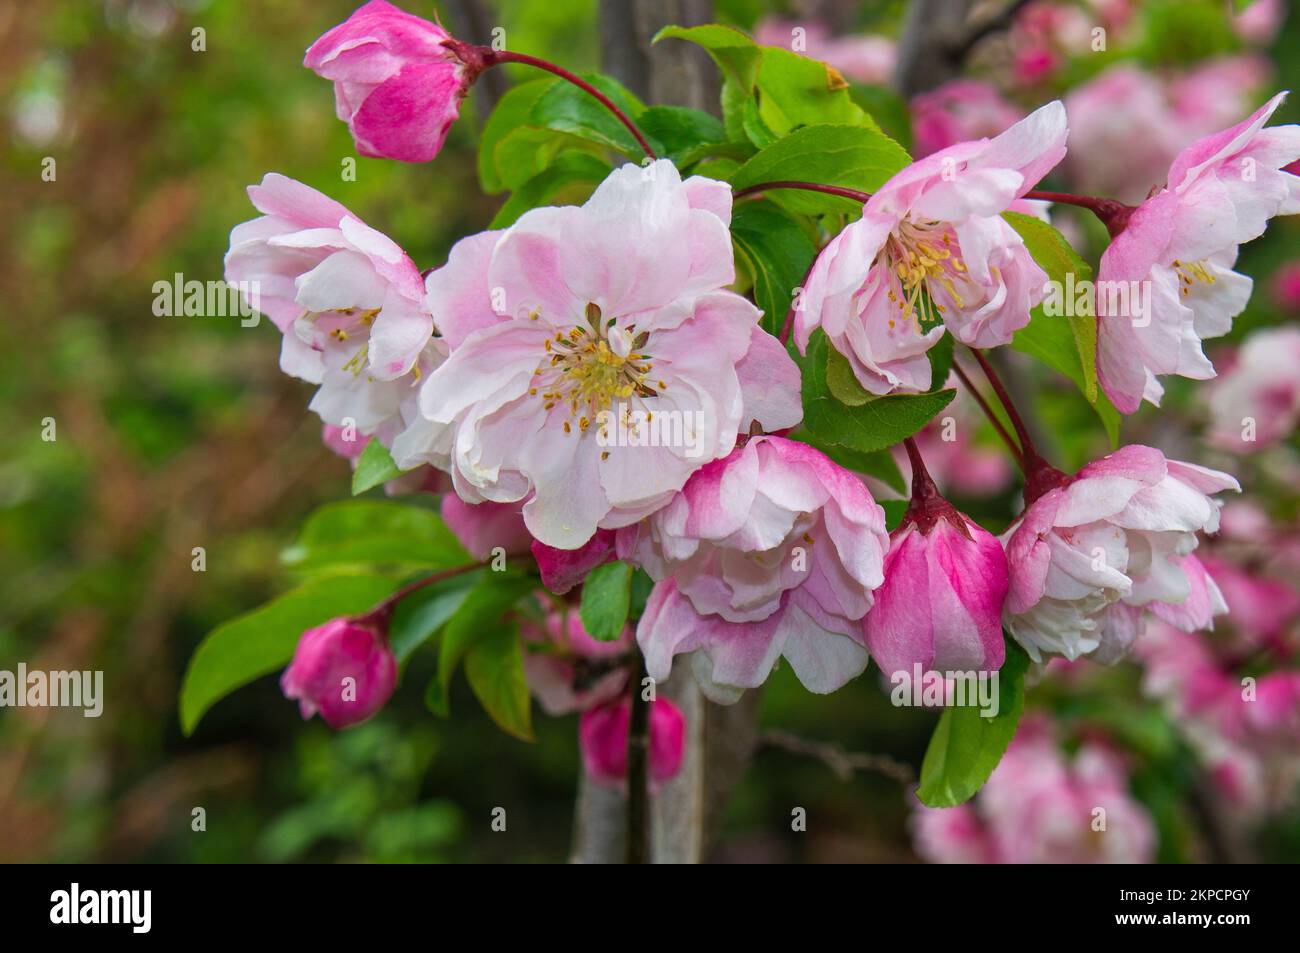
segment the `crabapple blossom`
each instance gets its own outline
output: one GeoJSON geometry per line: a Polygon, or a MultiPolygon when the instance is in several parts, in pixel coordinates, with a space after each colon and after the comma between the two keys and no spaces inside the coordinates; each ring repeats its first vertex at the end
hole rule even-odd
{"type": "Polygon", "coordinates": [[[1003,536],[1011,577],[1005,616],[1007,630],[1037,662],[1045,652],[1073,659],[1085,654],[1109,663],[1124,655],[1142,630],[1144,608],[1166,602],[1165,612],[1183,628],[1201,628],[1226,609],[1219,591],[1197,560],[1186,558],[1198,544],[1196,532],[1216,532],[1221,504],[1209,494],[1241,488],[1230,475],[1191,464],[1166,459],[1159,450],[1132,444],[1084,467],[1072,478],[1056,472],[1053,485],[1037,495],[1027,493],[1028,507],[1003,536]]]}
{"type": "Polygon", "coordinates": [[[807,689],[820,693],[833,691],[864,670],[868,660],[861,623],[882,580],[882,562],[888,545],[883,512],[860,479],[806,444],[774,436],[758,436],[724,458],[700,469],[673,500],[643,523],[618,531],[618,557],[640,564],[656,582],[636,632],[651,677],[667,679],[676,655],[691,653],[691,666],[706,695],[723,703],[736,700],[744,689],[761,685],[779,657],[784,657],[807,689]]]}
{"type": "Polygon", "coordinates": [[[597,530],[589,541],[576,549],[558,549],[534,540],[531,549],[538,566],[543,585],[555,594],[564,594],[584,580],[591,570],[615,558],[615,546],[616,530],[597,530]]]}
{"type": "Polygon", "coordinates": [[[998,135],[1020,119],[1023,113],[1008,102],[994,86],[984,81],[963,79],[949,82],[931,91],[915,96],[910,103],[915,155],[919,158],[964,141],[998,135]]]}
{"type": "Polygon", "coordinates": [[[1125,414],[1136,411],[1144,399],[1157,405],[1164,390],[1156,376],[1171,374],[1202,380],[1215,377],[1215,370],[1202,351],[1202,339],[1225,335],[1249,298],[1252,280],[1232,270],[1239,245],[1258,237],[1274,215],[1300,213],[1300,178],[1281,169],[1300,157],[1300,126],[1263,127],[1286,94],[1278,94],[1242,123],[1192,143],[1177,156],[1168,174],[1166,187],[1138,206],[1101,258],[1098,286],[1138,283],[1147,290],[1142,314],[1117,296],[1099,296],[1097,364],[1099,382],[1116,407],[1125,414]]]}
{"type": "Polygon", "coordinates": [[[393,693],[397,679],[397,663],[384,634],[373,624],[360,620],[337,618],[303,633],[291,663],[282,675],[281,688],[286,698],[298,700],[302,718],[308,719],[317,713],[333,728],[340,729],[366,720],[384,706],[393,693]]]}
{"type": "Polygon", "coordinates": [[[939,493],[916,456],[912,501],[899,527],[890,535],[890,545],[883,564],[884,583],[875,591],[875,602],[862,623],[867,648],[886,676],[902,671],[910,674],[918,664],[922,671],[995,671],[1001,668],[1005,655],[1001,618],[1009,583],[1006,556],[998,539],[953,507],[939,493]]]}
{"type": "Polygon", "coordinates": [[[258,289],[258,300],[249,303],[262,309],[283,333],[280,367],[289,374],[320,386],[309,407],[330,425],[355,427],[360,436],[375,434],[387,445],[415,416],[416,382],[442,360],[445,348],[433,335],[433,321],[425,306],[422,278],[413,261],[390,239],[371,228],[337,202],[303,184],[273,172],[247,191],[262,216],[234,227],[224,265],[226,281],[258,289]]]}
{"type": "Polygon", "coordinates": [[[303,65],[334,83],[337,116],[347,124],[360,155],[412,162],[426,162],[438,155],[474,75],[453,51],[452,38],[441,26],[407,13],[382,0],[371,0],[314,42],[305,54],[303,65]]]}
{"type": "Polygon", "coordinates": [[[597,641],[587,634],[577,611],[550,611],[539,625],[531,620],[521,623],[520,629],[524,647],[524,671],[530,690],[548,715],[558,715],[585,710],[611,701],[623,693],[627,684],[627,667],[620,662],[631,651],[633,638],[631,628],[625,628],[617,640],[597,641]]]}
{"type": "MultiPolygon", "coordinates": [[[[598,784],[610,787],[624,787],[627,777],[627,753],[631,709],[629,700],[625,697],[617,701],[588,709],[581,717],[579,727],[579,741],[584,766],[589,777],[598,784]]],[[[659,786],[673,778],[680,771],[685,749],[685,718],[675,704],[664,698],[656,698],[650,703],[649,722],[648,778],[653,788],[659,786]]]]}
{"type": "Polygon", "coordinates": [[[1240,347],[1232,364],[1209,388],[1209,405],[1212,419],[1209,440],[1218,446],[1239,452],[1249,452],[1265,448],[1288,436],[1300,422],[1300,377],[1296,374],[1300,363],[1300,328],[1283,326],[1258,330],[1249,335],[1240,347]]]}
{"type": "Polygon", "coordinates": [[[451,492],[445,492],[440,505],[440,516],[464,548],[477,560],[487,560],[498,547],[510,556],[529,552],[532,539],[524,525],[518,504],[485,502],[473,505],[465,502],[451,492]]]}
{"type": "Polygon", "coordinates": [[[451,354],[424,382],[419,398],[426,426],[399,437],[392,450],[399,466],[446,460],[458,495],[467,501],[524,502],[523,517],[534,538],[549,546],[574,550],[599,529],[630,525],[666,503],[698,467],[729,452],[753,421],[770,430],[791,427],[801,419],[798,370],[777,340],[758,327],[759,309],[724,287],[735,279],[729,230],[731,194],[727,184],[695,176],[683,182],[673,164],[662,159],[644,167],[628,165],[611,173],[583,206],[529,210],[511,227],[466,238],[453,247],[448,263],[428,277],[429,300],[451,354]]]}
{"type": "Polygon", "coordinates": [[[842,230],[818,256],[808,276],[800,308],[796,312],[794,335],[802,351],[818,326],[848,360],[859,383],[872,394],[929,389],[930,373],[927,351],[948,330],[961,342],[980,348],[1009,343],[1013,333],[1028,323],[1032,307],[1042,300],[1045,275],[1001,213],[1033,187],[1065,155],[1066,121],[1063,105],[1053,101],[994,138],[959,143],[929,155],[892,176],[864,205],[862,217],[842,230]]]}

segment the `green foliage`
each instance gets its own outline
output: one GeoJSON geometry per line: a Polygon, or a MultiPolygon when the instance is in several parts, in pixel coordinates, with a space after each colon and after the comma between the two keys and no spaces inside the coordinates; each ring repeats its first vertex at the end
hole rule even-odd
{"type": "Polygon", "coordinates": [[[302,632],[335,618],[365,612],[391,593],[397,586],[391,577],[369,574],[365,575],[334,575],[309,581],[260,608],[232,620],[211,631],[191,658],[180,692],[180,723],[186,735],[191,734],[206,711],[221,698],[255,679],[288,665],[302,632]]]}
{"type": "Polygon", "coordinates": [[[779,335],[790,309],[795,289],[800,286],[815,257],[816,250],[811,241],[796,222],[765,202],[747,202],[734,211],[731,227],[732,238],[739,258],[747,268],[752,279],[754,300],[763,312],[762,326],[768,333],[779,335]]]}
{"type": "Polygon", "coordinates": [[[1018,643],[1008,637],[1006,641],[1006,659],[999,674],[997,714],[990,718],[983,717],[978,706],[945,707],[924,756],[917,796],[929,807],[951,807],[969,800],[985,782],[996,767],[1015,733],[1024,707],[1024,680],[1030,659],[1018,643]]]}
{"type": "Polygon", "coordinates": [[[505,190],[508,186],[509,169],[502,160],[508,157],[498,155],[498,148],[505,138],[528,121],[534,106],[544,93],[560,81],[548,78],[522,83],[511,88],[501,97],[484,125],[479,144],[477,160],[480,184],[486,193],[495,194],[505,190]]]}
{"type": "Polygon", "coordinates": [[[819,450],[836,463],[852,471],[879,479],[887,485],[901,493],[907,491],[907,485],[891,451],[886,449],[867,452],[860,451],[836,444],[828,443],[806,430],[799,430],[789,436],[819,450]]]}
{"type": "Polygon", "coordinates": [[[759,113],[767,127],[782,136],[800,126],[820,124],[847,124],[879,129],[874,120],[855,103],[849,94],[847,82],[833,67],[777,47],[764,47],[757,82],[759,97],[759,113]]]}
{"type": "Polygon", "coordinates": [[[590,572],[583,583],[580,612],[583,627],[592,638],[601,641],[612,641],[618,638],[627,622],[631,608],[633,567],[629,564],[621,562],[611,562],[597,567],[590,572]]]}
{"type": "Polygon", "coordinates": [[[745,93],[751,92],[757,79],[763,52],[748,35],[731,27],[718,24],[708,24],[693,27],[667,26],[660,30],[652,40],[657,43],[666,38],[682,39],[699,45],[705,49],[732,82],[745,93]]]}
{"type": "MultiPolygon", "coordinates": [[[[527,124],[566,133],[611,148],[635,160],[642,158],[643,151],[629,130],[595,98],[585,91],[567,82],[559,82],[552,85],[537,98],[527,116],[527,124]]],[[[619,82],[603,74],[590,73],[581,77],[604,94],[635,122],[645,111],[645,105],[619,82]]]]}
{"type": "Polygon", "coordinates": [[[530,696],[523,665],[523,656],[517,622],[499,623],[470,645],[465,656],[465,671],[470,687],[494,722],[509,734],[526,741],[534,740],[531,718],[530,696]]]}
{"type": "Polygon", "coordinates": [[[389,451],[378,440],[370,439],[358,459],[352,478],[351,490],[354,497],[383,483],[401,476],[403,472],[397,467],[389,451]]]}
{"type": "Polygon", "coordinates": [[[518,186],[490,223],[490,227],[495,229],[508,227],[527,211],[545,205],[582,203],[611,170],[610,165],[602,159],[586,152],[571,151],[559,154],[552,163],[526,182],[518,186]]]}
{"type": "Polygon", "coordinates": [[[818,331],[810,342],[802,370],[802,394],[805,426],[819,442],[864,452],[883,450],[920,430],[952,400],[955,390],[944,390],[922,394],[875,397],[862,390],[853,378],[844,361],[827,342],[824,334],[818,331]],[[836,388],[850,403],[838,398],[831,387],[832,365],[836,388]]]}
{"type": "Polygon", "coordinates": [[[473,561],[436,513],[416,505],[389,500],[355,499],[326,504],[310,516],[293,546],[285,551],[282,558],[287,567],[302,573],[339,572],[350,568],[436,571],[458,567],[473,561]]]}

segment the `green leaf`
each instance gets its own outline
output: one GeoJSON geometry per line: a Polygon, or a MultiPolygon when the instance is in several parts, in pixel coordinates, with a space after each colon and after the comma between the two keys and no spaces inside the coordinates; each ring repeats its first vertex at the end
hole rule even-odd
{"type": "MultiPolygon", "coordinates": [[[[901,146],[877,130],[858,125],[820,125],[801,128],[775,141],[744,163],[732,178],[732,187],[739,189],[765,182],[793,179],[872,192],[909,163],[909,157],[901,146]]],[[[781,190],[772,196],[791,210],[806,214],[845,213],[858,217],[862,204],[849,199],[807,191],[781,190]]]]}
{"type": "Polygon", "coordinates": [[[369,575],[338,575],[312,580],[265,605],[219,626],[205,637],[190,660],[180,692],[179,717],[184,734],[189,736],[210,707],[232,691],[289,664],[302,632],[338,617],[364,613],[393,592],[398,585],[392,577],[369,575]]]}
{"type": "Polygon", "coordinates": [[[393,460],[389,451],[377,439],[370,439],[358,459],[352,478],[351,493],[355,496],[383,483],[401,476],[405,471],[400,470],[393,460]]]}
{"type": "Polygon", "coordinates": [[[932,373],[931,378],[931,391],[942,389],[946,384],[952,365],[954,353],[954,342],[951,334],[944,334],[930,349],[927,354],[931,364],[932,373]]]}
{"type": "Polygon", "coordinates": [[[852,471],[879,479],[887,485],[901,493],[907,491],[907,485],[892,453],[887,449],[868,452],[862,452],[820,440],[814,435],[806,430],[800,430],[790,435],[790,439],[799,440],[819,450],[837,464],[852,471]]]}
{"type": "Polygon", "coordinates": [[[631,582],[631,603],[629,613],[629,619],[634,622],[641,617],[654,586],[654,581],[643,569],[634,569],[631,582]]]}
{"type": "Polygon", "coordinates": [[[737,209],[733,216],[731,230],[736,249],[752,276],[754,298],[759,308],[763,310],[762,326],[769,334],[778,335],[790,309],[795,289],[801,285],[816,254],[814,245],[797,224],[767,202],[751,202],[737,209]]]}
{"type": "Polygon", "coordinates": [[[539,79],[514,86],[502,96],[485,123],[480,138],[477,162],[479,179],[484,191],[490,194],[499,193],[507,188],[497,157],[496,148],[504,138],[526,123],[536,102],[547,90],[560,81],[555,79],[539,79]]]}
{"type": "Polygon", "coordinates": [[[997,715],[985,718],[976,706],[946,707],[934,731],[922,763],[920,783],[916,794],[929,807],[951,807],[969,800],[985,782],[996,767],[1016,731],[1024,706],[1024,680],[1029,660],[1023,649],[1012,639],[1006,638],[1006,659],[999,674],[997,715]]]}
{"type": "Polygon", "coordinates": [[[645,110],[637,120],[642,132],[663,146],[660,156],[670,158],[679,166],[685,166],[728,139],[722,122],[712,115],[701,110],[674,106],[654,106],[645,110]]]}
{"type": "MultiPolygon", "coordinates": [[[[619,151],[638,161],[645,153],[630,132],[608,109],[587,92],[567,82],[552,85],[536,100],[529,114],[528,124],[564,132],[619,151]]],[[[645,109],[644,104],[618,81],[602,74],[588,73],[581,77],[603,93],[636,123],[645,109]]]]}
{"type": "Polygon", "coordinates": [[[491,718],[506,732],[525,741],[533,741],[530,699],[524,668],[518,625],[513,623],[499,626],[473,643],[465,657],[466,676],[472,690],[491,718]]]}
{"type": "Polygon", "coordinates": [[[480,583],[487,569],[480,569],[444,580],[421,589],[400,601],[394,610],[389,631],[390,645],[399,663],[404,665],[416,649],[434,636],[443,625],[456,614],[474,587],[480,583]]]}
{"type": "Polygon", "coordinates": [[[760,113],[767,126],[779,135],[788,133],[800,126],[819,124],[846,124],[878,129],[873,119],[852,100],[845,80],[833,67],[777,47],[763,47],[757,83],[760,113]]]}
{"type": "MultiPolygon", "coordinates": [[[[1096,320],[1093,314],[1049,315],[1041,304],[1032,311],[1030,323],[1013,336],[1012,347],[1033,357],[1072,380],[1099,416],[1113,445],[1118,441],[1119,413],[1098,387],[1096,367],[1096,320]]],[[[1063,293],[1067,285],[1067,275],[1073,275],[1073,285],[1092,279],[1092,271],[1054,227],[1031,216],[1008,212],[1003,216],[1023,239],[1030,254],[1063,293]]]]}
{"type": "MultiPolygon", "coordinates": [[[[802,369],[802,392],[805,427],[821,442],[866,452],[884,449],[915,433],[947,406],[955,394],[953,389],[922,394],[871,397],[853,405],[846,404],[834,396],[828,383],[828,352],[833,352],[823,333],[817,332],[810,344],[802,369]]],[[[837,387],[847,389],[850,385],[838,374],[837,387]]]]}
{"type": "Polygon", "coordinates": [[[537,585],[536,579],[508,573],[487,573],[468,594],[450,620],[446,623],[439,648],[439,666],[436,680],[438,689],[430,687],[426,700],[435,712],[445,717],[448,713],[448,696],[451,679],[457,666],[476,641],[501,627],[503,618],[520,599],[534,591],[537,585]]]}
{"type": "Polygon", "coordinates": [[[417,505],[389,500],[354,499],[327,504],[314,512],[308,519],[294,545],[284,552],[282,559],[287,566],[299,572],[339,571],[350,567],[359,568],[391,567],[398,570],[424,569],[433,571],[458,567],[474,561],[435,512],[417,505]]]}
{"type": "Polygon", "coordinates": [[[707,51],[727,77],[747,93],[754,88],[764,51],[746,34],[734,28],[718,24],[708,24],[693,27],[667,26],[660,30],[653,39],[653,44],[668,38],[683,39],[701,46],[707,51]]]}
{"type": "Polygon", "coordinates": [[[506,134],[494,147],[495,162],[503,188],[518,189],[543,172],[563,154],[581,151],[598,157],[606,150],[600,144],[572,134],[538,126],[525,125],[517,127],[506,134]]]}
{"type": "Polygon", "coordinates": [[[627,563],[611,562],[600,566],[590,572],[583,583],[580,614],[583,627],[592,638],[599,641],[612,641],[618,638],[627,622],[631,606],[631,587],[633,567],[627,563]]]}
{"type": "Polygon", "coordinates": [[[504,228],[512,224],[525,212],[543,205],[565,204],[564,199],[568,199],[572,205],[586,200],[596,185],[608,175],[611,169],[610,165],[602,159],[585,152],[566,152],[557,156],[554,162],[531,179],[516,188],[489,225],[490,230],[504,228]]]}

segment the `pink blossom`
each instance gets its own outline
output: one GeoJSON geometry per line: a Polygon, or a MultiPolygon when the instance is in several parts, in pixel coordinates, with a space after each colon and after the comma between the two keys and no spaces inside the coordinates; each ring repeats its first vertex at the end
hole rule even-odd
{"type": "Polygon", "coordinates": [[[1235,5],[1229,8],[1232,18],[1232,26],[1237,35],[1247,42],[1260,46],[1265,46],[1271,43],[1280,29],[1286,14],[1282,0],[1254,0],[1240,9],[1235,5]]]}
{"type": "Polygon", "coordinates": [[[1272,283],[1272,295],[1274,303],[1279,309],[1292,315],[1300,314],[1300,261],[1292,261],[1280,267],[1274,276],[1272,283]]]}
{"type": "Polygon", "coordinates": [[[327,423],[322,425],[322,441],[326,447],[339,456],[350,462],[355,462],[360,456],[369,442],[370,436],[357,433],[356,428],[342,427],[327,423]]]}
{"type": "MultiPolygon", "coordinates": [[[[631,712],[629,699],[624,698],[616,702],[587,710],[580,719],[579,738],[583,761],[588,776],[599,784],[612,787],[626,786],[627,768],[627,749],[631,712]]],[[[650,703],[649,732],[648,775],[653,788],[672,779],[680,769],[684,755],[686,723],[680,709],[665,698],[656,698],[650,703]]]]}
{"type": "Polygon", "coordinates": [[[331,728],[340,729],[367,720],[387,703],[395,688],[397,677],[397,663],[384,634],[372,625],[340,617],[303,633],[291,663],[282,675],[281,688],[287,698],[298,700],[303,719],[308,719],[318,712],[331,728]]]}
{"type": "Polygon", "coordinates": [[[1210,379],[1216,372],[1201,350],[1201,340],[1225,334],[1250,297],[1251,279],[1232,271],[1239,245],[1262,235],[1271,216],[1300,212],[1300,178],[1280,169],[1300,156],[1300,126],[1263,127],[1285,96],[1280,93],[1244,122],[1191,144],[1179,154],[1168,173],[1168,186],[1138,206],[1125,227],[1102,256],[1097,285],[1137,283],[1143,290],[1144,308],[1105,295],[1098,300],[1098,376],[1104,389],[1120,412],[1134,413],[1143,399],[1158,404],[1163,390],[1156,375],[1174,374],[1195,379],[1210,379]]]}
{"type": "Polygon", "coordinates": [[[548,612],[541,626],[530,621],[520,625],[525,649],[524,669],[530,690],[546,713],[553,716],[579,711],[609,702],[622,694],[627,684],[627,668],[620,658],[630,652],[632,645],[632,630],[627,627],[618,639],[611,641],[596,641],[587,633],[576,610],[564,612],[548,612]]]}
{"type": "Polygon", "coordinates": [[[805,444],[772,436],[759,436],[726,458],[701,468],[670,503],[641,524],[618,532],[618,556],[639,563],[657,583],[636,632],[651,677],[666,680],[676,655],[691,653],[691,666],[705,693],[719,702],[734,701],[746,689],[761,684],[782,655],[809,691],[832,692],[865,669],[868,658],[860,621],[872,604],[872,592],[882,583],[882,561],[888,545],[883,512],[859,479],[805,444]]]}
{"type": "Polygon", "coordinates": [[[524,524],[518,504],[489,502],[470,504],[459,499],[454,493],[448,492],[442,498],[440,512],[443,520],[461,544],[477,560],[488,560],[499,547],[506,555],[515,555],[529,552],[532,539],[524,524]]]}
{"type": "Polygon", "coordinates": [[[1202,628],[1226,609],[1219,591],[1198,562],[1187,558],[1198,543],[1196,532],[1212,533],[1217,529],[1220,503],[1209,494],[1240,487],[1230,475],[1166,458],[1157,449],[1131,444],[1089,465],[1035,498],[1003,537],[1010,570],[1010,589],[1006,611],[1006,628],[1036,662],[1044,651],[1073,659],[1085,654],[1109,663],[1124,655],[1143,629],[1143,609],[1164,602],[1177,609],[1164,610],[1184,628],[1202,628]]]}
{"type": "Polygon", "coordinates": [[[453,39],[440,26],[407,13],[382,0],[372,0],[356,10],[348,20],[326,32],[305,52],[304,65],[334,83],[337,116],[347,123],[360,155],[414,162],[428,162],[440,151],[473,77],[448,45],[453,39]]]}
{"type": "Polygon", "coordinates": [[[1209,388],[1209,402],[1212,419],[1209,441],[1216,445],[1237,452],[1252,452],[1260,450],[1289,436],[1300,422],[1300,331],[1297,327],[1284,326],[1257,330],[1249,335],[1239,349],[1236,362],[1209,388]]]}
{"type": "Polygon", "coordinates": [[[956,510],[940,497],[918,504],[916,494],[902,523],[890,536],[890,546],[884,561],[884,583],[875,591],[875,602],[863,622],[866,646],[884,674],[911,673],[916,664],[924,671],[950,672],[997,671],[1005,660],[1001,616],[1009,584],[1006,556],[998,539],[956,510]]]}
{"type": "Polygon", "coordinates": [[[1148,812],[1129,794],[1125,764],[1108,746],[1092,741],[1084,743],[1072,759],[1065,756],[1049,730],[1037,720],[1027,719],[984,787],[970,803],[952,808],[919,808],[914,820],[918,853],[931,862],[962,863],[1148,863],[1154,860],[1156,842],[1155,829],[1148,812]]]}
{"type": "Polygon", "coordinates": [[[1255,701],[1246,703],[1246,720],[1251,730],[1266,743],[1282,745],[1293,752],[1300,741],[1300,671],[1274,671],[1261,677],[1257,683],[1255,701]]]}
{"type": "Polygon", "coordinates": [[[992,84],[976,80],[961,79],[949,82],[932,91],[915,96],[910,103],[915,155],[919,158],[961,142],[998,135],[1020,119],[1023,113],[1008,102],[992,84]]]}
{"type": "Polygon", "coordinates": [[[558,549],[534,540],[531,547],[544,586],[554,593],[564,594],[583,581],[591,570],[615,558],[615,530],[597,530],[589,541],[576,549],[558,549]]]}
{"type": "Polygon", "coordinates": [[[1181,148],[1199,137],[1213,133],[1235,122],[1238,117],[1248,112],[1257,100],[1254,95],[1269,81],[1272,71],[1268,60],[1261,55],[1247,54],[1210,60],[1174,77],[1168,84],[1168,94],[1174,119],[1183,138],[1176,145],[1181,148]]]}
{"type": "Polygon", "coordinates": [[[363,223],[343,206],[303,184],[275,173],[247,191],[262,216],[234,227],[225,261],[225,280],[258,289],[248,302],[268,315],[283,333],[280,367],[289,374],[320,386],[310,406],[327,424],[376,435],[387,445],[415,415],[415,381],[443,359],[444,348],[433,332],[420,273],[408,256],[390,239],[363,223]]]}
{"type": "MultiPolygon", "coordinates": [[[[1258,645],[1277,638],[1288,624],[1300,616],[1300,592],[1282,580],[1265,575],[1256,568],[1247,569],[1225,559],[1206,554],[1200,559],[1223,595],[1234,629],[1247,645],[1258,645]]],[[[1224,513],[1225,519],[1228,511],[1225,507],[1224,513]]]]}
{"type": "Polygon", "coordinates": [[[983,348],[1008,343],[1014,331],[1028,323],[1031,308],[1042,299],[1046,275],[1029,254],[1018,235],[999,214],[1028,191],[1065,153],[1066,124],[1063,106],[1054,101],[993,139],[959,143],[913,163],[886,182],[865,205],[861,219],[847,226],[821,252],[810,271],[793,332],[802,351],[815,328],[823,328],[831,344],[847,358],[860,384],[872,394],[929,389],[930,369],[926,352],[948,328],[960,342],[983,348]]]}
{"type": "Polygon", "coordinates": [[[598,529],[629,525],[665,504],[698,467],[729,452],[754,419],[770,430],[794,426],[801,417],[798,370],[777,340],[758,327],[759,311],[739,295],[721,289],[733,281],[729,185],[697,176],[683,182],[671,163],[663,159],[643,168],[630,164],[610,174],[584,206],[532,209],[506,230],[475,235],[455,245],[447,265],[428,277],[429,301],[451,354],[424,382],[419,398],[426,426],[397,438],[393,457],[403,468],[424,461],[449,467],[458,496],[467,501],[524,502],[523,516],[533,536],[548,546],[571,549],[584,545],[598,529]]]}

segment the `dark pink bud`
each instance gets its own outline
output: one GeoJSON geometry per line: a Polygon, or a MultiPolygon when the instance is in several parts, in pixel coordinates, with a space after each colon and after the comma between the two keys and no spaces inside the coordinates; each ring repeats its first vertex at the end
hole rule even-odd
{"type": "Polygon", "coordinates": [[[319,712],[323,720],[333,728],[340,729],[366,720],[383,707],[393,693],[397,678],[397,663],[384,634],[374,624],[340,617],[307,631],[302,635],[291,663],[282,675],[281,688],[287,698],[298,700],[303,719],[308,719],[319,712]]]}

